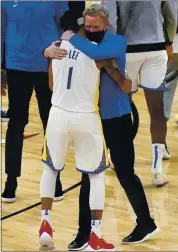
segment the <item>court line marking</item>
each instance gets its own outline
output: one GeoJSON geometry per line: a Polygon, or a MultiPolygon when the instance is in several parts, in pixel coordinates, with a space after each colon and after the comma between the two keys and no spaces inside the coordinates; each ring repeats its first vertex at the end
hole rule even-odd
{"type": "MultiPolygon", "coordinates": [[[[40,205],[41,205],[41,202],[37,202],[39,203],[36,203],[32,205],[20,210],[13,213],[5,216],[3,217],[1,217],[1,221],[17,215],[21,213],[25,212],[31,209],[40,205]]],[[[81,181],[64,190],[63,193],[64,194],[71,191],[81,185],[81,181]]],[[[8,204],[10,204],[9,202],[8,204]]]]}

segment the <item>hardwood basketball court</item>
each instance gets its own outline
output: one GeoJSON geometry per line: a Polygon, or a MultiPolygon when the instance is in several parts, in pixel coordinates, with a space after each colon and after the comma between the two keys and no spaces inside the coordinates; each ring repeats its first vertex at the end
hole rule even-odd
{"type": "MultiPolygon", "coordinates": [[[[115,244],[117,250],[128,251],[156,251],[160,250],[169,251],[178,251],[178,127],[174,122],[175,114],[178,113],[178,89],[174,101],[172,118],[168,123],[168,146],[172,157],[169,161],[164,161],[164,166],[168,173],[169,180],[169,184],[161,188],[156,188],[151,185],[150,166],[151,168],[151,144],[149,130],[149,117],[143,95],[143,90],[134,95],[134,100],[140,112],[140,125],[139,132],[135,140],[136,156],[135,171],[140,177],[143,183],[149,203],[151,214],[155,219],[161,230],[156,237],[139,245],[122,245],[121,240],[132,231],[134,227],[135,217],[125,194],[119,184],[113,171],[109,169],[106,173],[106,197],[102,228],[104,237],[109,241],[115,244]]],[[[24,141],[24,145],[22,169],[22,175],[18,180],[18,188],[16,202],[10,204],[6,203],[2,203],[2,216],[6,216],[20,210],[39,202],[39,184],[43,165],[41,161],[41,153],[43,141],[42,127],[38,112],[35,96],[33,95],[30,108],[30,115],[29,124],[26,128],[25,135],[40,133],[39,135],[29,138],[24,141]]],[[[27,211],[6,219],[2,220],[2,251],[38,251],[38,232],[41,220],[40,211],[40,205],[27,211]]],[[[73,240],[78,228],[77,224],[78,218],[78,203],[79,187],[66,193],[63,201],[54,203],[53,207],[52,226],[55,231],[54,238],[56,250],[66,250],[69,243],[73,240]]],[[[64,190],[79,182],[81,175],[75,169],[73,150],[71,146],[68,155],[65,169],[62,173],[61,178],[64,190]]],[[[4,184],[6,176],[4,170],[4,144],[2,144],[2,189],[4,189],[4,184]]],[[[2,137],[4,139],[7,123],[2,123],[2,137]]],[[[7,109],[7,98],[3,98],[3,107],[7,109]]]]}

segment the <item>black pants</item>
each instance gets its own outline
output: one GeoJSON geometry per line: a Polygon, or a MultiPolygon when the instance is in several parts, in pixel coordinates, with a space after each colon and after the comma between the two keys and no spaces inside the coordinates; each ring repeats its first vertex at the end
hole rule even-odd
{"type": "MultiPolygon", "coordinates": [[[[134,211],[137,217],[137,223],[140,225],[148,225],[152,223],[145,194],[140,180],[134,172],[134,158],[135,158],[133,141],[132,124],[131,115],[130,114],[117,118],[110,119],[102,120],[103,130],[107,146],[110,150],[111,158],[115,167],[115,171],[118,179],[125,192],[134,211]]],[[[79,202],[79,232],[84,238],[89,237],[91,228],[91,216],[89,204],[89,197],[90,185],[89,178],[87,174],[82,174],[82,182],[80,191],[79,202]]]]}
{"type": "Polygon", "coordinates": [[[36,95],[40,116],[43,126],[44,132],[47,125],[49,111],[51,107],[51,97],[52,93],[49,88],[48,81],[48,73],[42,72],[29,72],[13,70],[7,70],[8,95],[9,101],[9,107],[8,114],[10,118],[8,125],[6,136],[5,161],[5,172],[10,176],[19,177],[21,174],[21,165],[22,155],[23,141],[24,127],[28,124],[29,112],[29,106],[33,90],[34,88],[36,95]]]}

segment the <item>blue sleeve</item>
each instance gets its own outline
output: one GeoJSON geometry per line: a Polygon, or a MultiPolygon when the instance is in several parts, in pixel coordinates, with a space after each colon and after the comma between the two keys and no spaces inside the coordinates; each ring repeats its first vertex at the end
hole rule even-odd
{"type": "Polygon", "coordinates": [[[126,51],[127,44],[125,39],[123,36],[115,35],[104,41],[100,44],[94,44],[89,41],[88,41],[77,34],[76,34],[71,38],[70,43],[85,54],[91,58],[95,60],[100,60],[112,58],[121,58],[126,51]]]}
{"type": "Polygon", "coordinates": [[[2,2],[1,13],[1,68],[2,68],[6,67],[4,66],[5,64],[5,43],[6,33],[7,21],[6,10],[2,2]]]}

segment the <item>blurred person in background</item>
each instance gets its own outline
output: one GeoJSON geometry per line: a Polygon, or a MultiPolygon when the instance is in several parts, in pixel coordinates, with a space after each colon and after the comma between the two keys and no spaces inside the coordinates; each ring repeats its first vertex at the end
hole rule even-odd
{"type": "MultiPolygon", "coordinates": [[[[164,82],[166,74],[168,57],[170,58],[172,54],[171,45],[175,35],[177,24],[177,18],[176,1],[153,1],[113,1],[108,4],[115,6],[111,14],[114,30],[119,34],[124,35],[127,41],[127,51],[126,66],[127,72],[132,81],[132,93],[136,92],[139,87],[143,88],[146,101],[151,121],[150,128],[152,143],[152,166],[151,170],[152,176],[152,184],[156,186],[161,186],[166,184],[168,180],[163,171],[162,163],[162,159],[168,158],[169,154],[166,149],[166,144],[165,144],[167,128],[166,121],[164,114],[164,109],[163,98],[165,89],[164,82]]],[[[103,2],[106,6],[109,1],[103,2]]]]}
{"type": "MultiPolygon", "coordinates": [[[[173,54],[169,61],[168,62],[168,66],[166,78],[166,89],[164,93],[164,111],[166,119],[169,120],[171,117],[171,110],[173,102],[173,100],[175,95],[176,89],[178,82],[178,26],[177,28],[177,32],[174,39],[173,44],[173,54]]],[[[175,119],[177,124],[178,124],[178,114],[177,115],[175,119]]],[[[177,8],[177,22],[178,20],[178,7],[177,8]]],[[[178,2],[177,1],[177,6],[178,6],[178,2]]],[[[178,113],[178,109],[177,112],[178,113]]]]}
{"type": "MultiPolygon", "coordinates": [[[[48,79],[48,70],[49,60],[43,57],[43,49],[50,45],[52,41],[59,39],[61,32],[59,28],[60,26],[60,19],[64,12],[68,10],[68,1],[29,1],[3,1],[1,8],[2,13],[1,32],[1,43],[2,47],[5,51],[2,50],[1,67],[1,71],[6,70],[7,75],[8,91],[9,107],[8,114],[10,118],[8,125],[6,136],[5,157],[5,171],[7,175],[7,179],[5,184],[5,188],[2,194],[2,201],[7,202],[13,202],[16,200],[17,178],[21,176],[21,168],[23,141],[23,136],[25,127],[28,123],[29,111],[29,106],[33,91],[35,90],[40,116],[43,125],[44,133],[46,128],[48,119],[49,111],[51,107],[51,97],[52,93],[49,88],[48,79]],[[2,62],[5,62],[5,66],[3,66],[2,62]]],[[[58,175],[55,195],[57,200],[63,199],[62,187],[58,175]]],[[[58,57],[59,55],[64,53],[59,51],[58,57]]]]}

